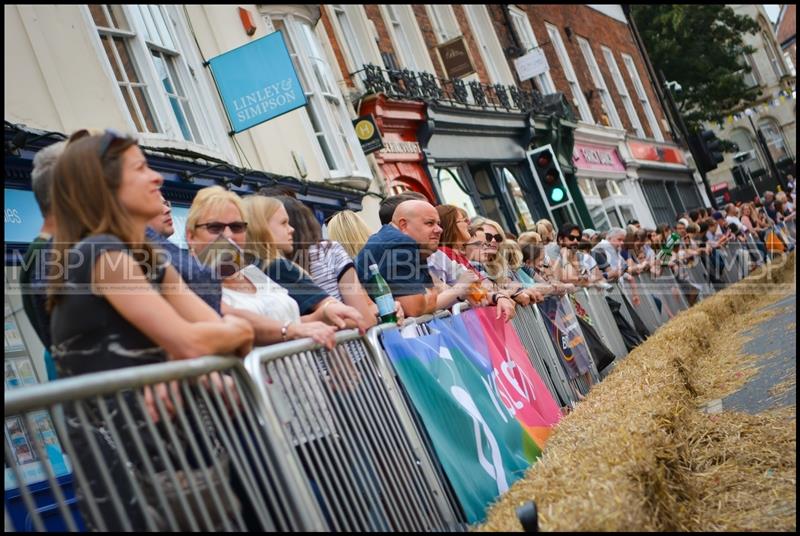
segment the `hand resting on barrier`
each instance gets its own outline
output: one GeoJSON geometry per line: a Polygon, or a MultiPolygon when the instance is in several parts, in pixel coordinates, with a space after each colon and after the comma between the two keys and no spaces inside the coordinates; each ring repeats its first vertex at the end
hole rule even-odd
{"type": "Polygon", "coordinates": [[[168,384],[174,398],[175,404],[170,396],[166,383],[160,383],[152,386],[148,385],[143,388],[145,407],[147,411],[154,423],[158,423],[160,419],[156,398],[161,401],[169,418],[175,417],[176,409],[176,405],[182,408],[183,400],[179,390],[178,381],[172,381],[168,384]]]}
{"type": "Polygon", "coordinates": [[[315,322],[298,322],[290,324],[287,328],[287,339],[293,339],[310,338],[324,347],[330,350],[335,346],[335,342],[336,328],[323,322],[317,321],[315,322]]]}

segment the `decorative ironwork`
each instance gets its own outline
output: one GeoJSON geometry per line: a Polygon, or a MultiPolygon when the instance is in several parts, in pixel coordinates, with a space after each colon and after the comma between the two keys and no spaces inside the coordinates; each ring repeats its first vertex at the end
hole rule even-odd
{"type": "Polygon", "coordinates": [[[487,107],[487,102],[486,95],[481,84],[478,82],[471,81],[469,85],[474,100],[476,105],[483,107],[487,107]]]}
{"type": "Polygon", "coordinates": [[[472,81],[467,85],[462,79],[440,79],[428,72],[417,72],[406,69],[387,69],[372,65],[364,65],[361,73],[363,85],[367,93],[382,93],[395,98],[442,102],[460,106],[510,111],[544,113],[547,104],[540,93],[524,91],[516,86],[507,86],[500,84],[490,85],[472,81]]]}

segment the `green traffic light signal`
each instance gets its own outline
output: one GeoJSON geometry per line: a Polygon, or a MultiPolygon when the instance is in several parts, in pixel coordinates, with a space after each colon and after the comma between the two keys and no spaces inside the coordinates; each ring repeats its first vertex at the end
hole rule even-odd
{"type": "Polygon", "coordinates": [[[550,200],[555,203],[558,203],[564,200],[565,196],[565,193],[563,189],[559,187],[556,187],[551,190],[550,195],[550,200]]]}

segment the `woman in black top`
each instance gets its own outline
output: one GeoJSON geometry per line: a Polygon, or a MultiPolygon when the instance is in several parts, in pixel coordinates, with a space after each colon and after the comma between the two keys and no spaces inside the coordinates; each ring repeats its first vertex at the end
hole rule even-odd
{"type": "MultiPolygon", "coordinates": [[[[252,349],[253,330],[245,320],[234,316],[221,317],[187,287],[173,266],[158,261],[157,251],[144,239],[147,222],[161,212],[161,175],[150,169],[140,148],[133,139],[108,131],[102,135],[88,136],[69,144],[55,167],[52,191],[53,213],[58,224],[54,242],[57,264],[50,280],[52,351],[61,378],[177,359],[187,359],[212,354],[246,355],[252,349]]],[[[121,497],[134,529],[143,527],[146,507],[138,504],[130,486],[131,474],[141,473],[142,460],[132,456],[130,464],[123,464],[117,451],[123,446],[131,456],[133,433],[143,437],[147,454],[158,472],[164,467],[148,437],[144,416],[130,390],[122,394],[133,415],[136,431],[128,428],[114,399],[106,401],[120,440],[118,445],[110,434],[97,406],[92,400],[84,403],[90,426],[83,426],[70,405],[65,408],[67,427],[80,465],[86,473],[94,500],[101,507],[108,531],[125,526],[108,508],[111,493],[95,469],[101,463],[107,467],[117,494],[121,497]],[[92,434],[105,460],[95,459],[85,434],[92,434]]],[[[146,409],[155,422],[159,420],[151,391],[145,390],[146,409]]],[[[94,517],[84,514],[84,520],[93,529],[94,517]]],[[[169,409],[173,402],[165,393],[161,398],[169,409]]],[[[78,489],[81,499],[86,489],[78,489]]],[[[195,427],[206,423],[192,422],[195,427]]],[[[170,444],[170,450],[181,446],[170,444]]]]}

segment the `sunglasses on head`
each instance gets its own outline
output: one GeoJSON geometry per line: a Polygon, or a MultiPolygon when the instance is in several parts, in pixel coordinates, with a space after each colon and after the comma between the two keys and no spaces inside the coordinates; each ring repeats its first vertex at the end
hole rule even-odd
{"type": "Polygon", "coordinates": [[[105,129],[98,148],[98,158],[103,159],[111,146],[116,141],[129,139],[129,137],[124,134],[112,129],[105,129]]]}
{"type": "Polygon", "coordinates": [[[217,222],[210,222],[196,225],[195,228],[205,227],[209,233],[217,235],[223,233],[225,228],[229,227],[234,234],[245,232],[247,228],[247,222],[241,221],[237,221],[229,223],[217,222]]]}
{"type": "Polygon", "coordinates": [[[497,242],[498,244],[502,242],[504,237],[500,234],[492,234],[486,233],[486,243],[488,244],[493,240],[497,242]]]}

